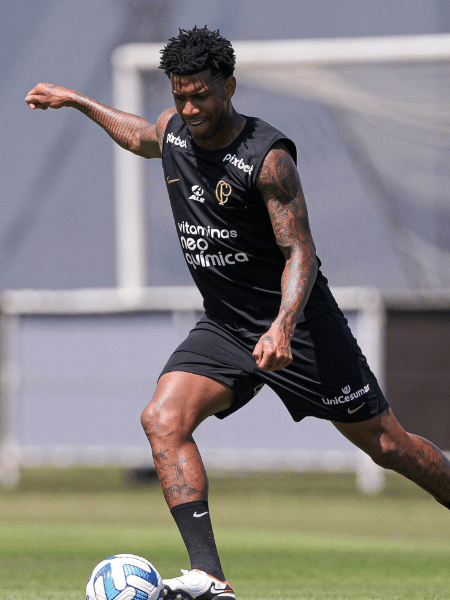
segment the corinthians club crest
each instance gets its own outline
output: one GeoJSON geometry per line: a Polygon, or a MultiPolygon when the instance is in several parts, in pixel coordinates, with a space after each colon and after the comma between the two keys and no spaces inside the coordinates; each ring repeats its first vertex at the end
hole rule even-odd
{"type": "Polygon", "coordinates": [[[228,200],[228,198],[232,192],[232,188],[230,184],[222,180],[217,183],[215,194],[218,201],[221,206],[225,204],[228,200]]]}

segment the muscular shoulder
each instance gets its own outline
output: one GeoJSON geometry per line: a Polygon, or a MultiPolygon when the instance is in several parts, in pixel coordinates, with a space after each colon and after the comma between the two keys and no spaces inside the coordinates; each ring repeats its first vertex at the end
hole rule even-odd
{"type": "Polygon", "coordinates": [[[168,109],[162,113],[158,119],[155,126],[156,130],[156,133],[161,151],[162,151],[164,136],[168,123],[172,117],[176,113],[176,109],[168,109]]]}
{"type": "Polygon", "coordinates": [[[162,149],[164,134],[168,122],[176,110],[172,109],[168,109],[159,116],[155,124],[149,122],[144,119],[140,120],[143,124],[139,129],[137,147],[139,151],[135,153],[148,159],[155,158],[161,158],[162,154],[162,149]]]}
{"type": "Polygon", "coordinates": [[[264,159],[257,180],[257,187],[266,202],[271,199],[276,199],[283,204],[289,202],[298,197],[303,197],[299,175],[293,157],[285,145],[282,141],[277,141],[271,148],[264,159]]]}

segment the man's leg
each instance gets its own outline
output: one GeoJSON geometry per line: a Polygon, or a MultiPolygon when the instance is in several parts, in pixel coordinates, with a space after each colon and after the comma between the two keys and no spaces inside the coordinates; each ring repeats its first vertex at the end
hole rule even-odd
{"type": "Polygon", "coordinates": [[[333,422],[336,428],[348,439],[358,447],[364,451],[379,465],[387,469],[393,470],[411,480],[433,496],[436,500],[450,508],[450,463],[441,451],[435,446],[423,438],[406,432],[397,421],[392,411],[389,409],[382,414],[374,418],[358,423],[347,423],[333,422]]]}
{"type": "Polygon", "coordinates": [[[162,374],[153,398],[142,414],[141,421],[152,447],[154,460],[165,498],[185,543],[191,562],[191,569],[198,569],[216,578],[219,582],[212,583],[208,580],[202,579],[196,571],[191,571],[188,579],[168,580],[169,586],[180,586],[181,591],[185,588],[191,591],[190,597],[195,598],[205,592],[205,586],[213,585],[213,593],[210,597],[235,599],[232,589],[226,583],[215,543],[209,514],[208,499],[208,481],[201,457],[192,435],[197,426],[206,418],[230,406],[233,399],[233,391],[226,385],[203,376],[179,371],[162,374]],[[220,582],[224,582],[223,593],[219,592],[222,588],[220,582]]]}
{"type": "Polygon", "coordinates": [[[233,392],[228,386],[203,376],[184,372],[177,371],[167,373],[161,376],[152,400],[142,413],[141,422],[152,447],[154,460],[166,501],[170,509],[180,504],[196,500],[207,500],[208,492],[207,476],[197,447],[192,437],[193,432],[204,419],[230,406],[233,398],[233,392]]]}

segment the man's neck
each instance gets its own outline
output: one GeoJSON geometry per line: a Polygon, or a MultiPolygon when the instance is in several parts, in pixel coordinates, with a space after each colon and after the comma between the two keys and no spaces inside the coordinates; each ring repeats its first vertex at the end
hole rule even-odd
{"type": "Polygon", "coordinates": [[[224,148],[230,145],[241,133],[246,123],[246,119],[233,108],[229,119],[226,120],[212,138],[198,140],[193,138],[196,145],[202,148],[211,150],[224,148]]]}

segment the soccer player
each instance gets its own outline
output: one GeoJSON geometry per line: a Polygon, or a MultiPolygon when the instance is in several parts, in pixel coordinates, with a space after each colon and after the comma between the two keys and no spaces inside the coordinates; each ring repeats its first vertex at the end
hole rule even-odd
{"type": "Polygon", "coordinates": [[[190,558],[190,570],[175,578],[165,580],[166,598],[188,600],[235,599],[234,593],[223,572],[214,539],[209,512],[207,475],[192,435],[197,426],[209,416],[226,417],[247,403],[265,383],[276,392],[296,422],[308,415],[330,420],[343,435],[371,456],[377,464],[406,476],[431,494],[438,501],[450,509],[450,464],[440,450],[424,439],[404,431],[395,418],[328,287],[327,281],[321,272],[309,226],[307,210],[297,169],[295,144],[282,133],[258,118],[240,114],[233,108],[235,55],[231,44],[216,31],[196,27],[171,39],[162,51],[161,66],[170,79],[175,106],[162,113],[155,123],[105,106],[76,91],[40,82],[25,98],[31,109],[74,107],[101,126],[119,145],[145,158],[162,158],[162,165],[181,247],[193,278],[204,299],[204,316],[170,357],[162,372],[153,397],[140,418],[149,440],[165,498],[180,531],[190,558]]]}

